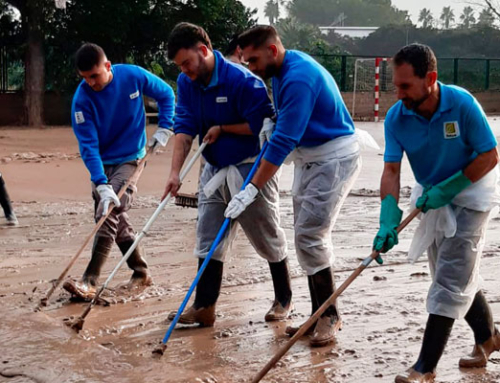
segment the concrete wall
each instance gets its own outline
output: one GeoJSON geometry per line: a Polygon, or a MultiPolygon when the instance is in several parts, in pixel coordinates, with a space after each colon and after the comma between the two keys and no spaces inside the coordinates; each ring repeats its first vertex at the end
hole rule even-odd
{"type": "MultiPolygon", "coordinates": [[[[44,100],[45,110],[45,120],[47,125],[69,125],[71,121],[70,119],[71,103],[72,96],[47,93],[44,100]]],[[[23,96],[20,92],[10,94],[0,94],[0,126],[11,125],[23,125],[23,96]]],[[[356,92],[355,119],[368,120],[373,119],[373,113],[374,97],[373,92],[356,92]]],[[[482,92],[474,94],[487,114],[500,114],[500,92],[482,92]]],[[[397,101],[394,92],[380,93],[379,115],[383,119],[389,108],[397,101]]],[[[348,108],[351,113],[353,96],[353,92],[345,92],[342,95],[348,108]]]]}

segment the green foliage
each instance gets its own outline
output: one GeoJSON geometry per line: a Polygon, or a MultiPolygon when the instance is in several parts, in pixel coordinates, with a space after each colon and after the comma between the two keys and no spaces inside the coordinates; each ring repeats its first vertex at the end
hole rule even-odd
{"type": "Polygon", "coordinates": [[[312,1],[308,0],[292,0],[289,7],[289,15],[302,22],[320,26],[328,26],[338,21],[341,14],[345,15],[345,21],[343,25],[350,26],[382,26],[390,24],[404,24],[408,15],[407,11],[402,11],[393,6],[391,0],[316,0],[312,1]]]}
{"type": "Polygon", "coordinates": [[[420,11],[418,21],[422,24],[422,28],[427,29],[425,28],[429,28],[433,27],[434,19],[430,10],[426,8],[424,8],[420,11]]]}
{"type": "Polygon", "coordinates": [[[443,23],[443,25],[445,29],[449,29],[451,24],[455,21],[455,18],[454,13],[450,6],[446,7],[443,7],[442,13],[441,14],[440,19],[443,23]]]}
{"type": "Polygon", "coordinates": [[[476,19],[474,14],[474,10],[469,6],[466,7],[465,6],[461,15],[460,14],[460,19],[462,23],[462,27],[465,28],[469,28],[476,23],[476,19]]]}

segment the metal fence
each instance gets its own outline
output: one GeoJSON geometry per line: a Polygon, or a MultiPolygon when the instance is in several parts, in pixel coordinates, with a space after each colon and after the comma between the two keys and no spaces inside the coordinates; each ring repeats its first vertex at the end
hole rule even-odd
{"type": "MultiPolygon", "coordinates": [[[[446,84],[455,84],[463,87],[473,92],[486,91],[500,91],[500,59],[466,58],[438,58],[439,79],[446,84]]],[[[0,93],[22,91],[24,84],[24,66],[20,47],[0,46],[0,93]]],[[[343,92],[353,92],[355,63],[358,58],[376,58],[365,56],[335,55],[316,55],[312,56],[325,67],[334,77],[343,92]]]]}

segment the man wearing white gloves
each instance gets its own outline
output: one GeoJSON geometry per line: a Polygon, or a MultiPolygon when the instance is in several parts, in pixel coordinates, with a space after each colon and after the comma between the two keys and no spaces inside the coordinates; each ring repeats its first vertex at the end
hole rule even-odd
{"type": "MultiPolygon", "coordinates": [[[[274,103],[277,115],[276,125],[273,132],[270,125],[265,126],[263,136],[270,141],[261,164],[250,185],[232,199],[225,213],[227,217],[235,218],[244,212],[252,211],[255,195],[269,182],[290,153],[295,165],[294,185],[292,189],[294,213],[295,245],[299,262],[303,268],[307,272],[313,313],[335,292],[331,264],[333,256],[331,231],[340,209],[360,169],[359,147],[357,138],[354,134],[354,125],[333,77],[311,57],[301,52],[285,49],[275,29],[271,26],[257,26],[243,33],[238,40],[243,52],[244,61],[248,62],[250,70],[264,79],[272,78],[274,103]]],[[[335,304],[329,307],[315,325],[310,340],[311,346],[322,346],[331,342],[341,325],[341,319],[335,304]]],[[[292,335],[297,331],[297,327],[287,328],[287,334],[292,335]]]]}
{"type": "Polygon", "coordinates": [[[374,249],[385,252],[398,243],[397,227],[403,215],[398,205],[402,156],[405,152],[418,183],[412,192],[412,200],[423,213],[409,252],[409,257],[413,262],[427,250],[432,281],[427,298],[428,318],[418,359],[410,369],[395,378],[396,383],[426,383],[434,381],[437,364],[444,351],[455,320],[464,318],[474,333],[475,345],[471,354],[460,359],[459,364],[461,368],[485,367],[491,353],[500,350],[500,335],[495,326],[490,307],[481,291],[479,269],[489,212],[499,199],[497,187],[498,175],[496,167],[498,161],[497,142],[480,105],[472,95],[462,88],[445,85],[437,81],[437,59],[428,45],[412,44],[401,49],[394,57],[394,81],[399,101],[388,112],[385,122],[385,164],[381,182],[381,199],[380,228],[374,242],[374,249]]]}
{"type": "MultiPolygon", "coordinates": [[[[127,215],[137,191],[136,183],[138,176],[119,200],[116,194],[132,175],[138,166],[138,161],[145,156],[146,134],[143,95],[153,98],[158,104],[159,128],[148,142],[148,146],[165,146],[172,132],[175,97],[172,88],[158,77],[139,67],[132,65],[111,65],[101,47],[94,44],[86,43],[77,51],[75,59],[78,72],[83,79],[74,95],[72,107],[72,125],[79,144],[81,156],[91,176],[93,197],[95,202],[95,218],[96,222],[106,213],[112,204],[114,209],[96,234],[90,262],[80,281],[67,280],[62,286],[75,296],[88,300],[94,298],[97,283],[101,270],[115,241],[124,255],[135,240],[135,233],[127,215]]],[[[141,248],[137,247],[128,259],[127,264],[133,271],[128,287],[151,284],[152,280],[141,248]]]]}
{"type": "MultiPolygon", "coordinates": [[[[207,162],[201,175],[198,198],[198,217],[195,254],[199,259],[199,267],[203,263],[225,219],[224,212],[232,196],[237,193],[260,151],[259,135],[265,118],[273,115],[274,111],[263,82],[242,66],[232,63],[223,57],[220,52],[213,50],[208,35],[201,27],[187,23],[179,23],[172,32],[168,44],[168,56],[183,70],[178,79],[175,127],[175,143],[171,171],[165,190],[164,197],[170,192],[175,196],[179,188],[179,173],[196,136],[208,143],[203,155],[207,162]]],[[[285,232],[280,228],[278,180],[276,175],[258,195],[253,195],[255,208],[234,221],[210,260],[198,283],[193,305],[180,316],[179,323],[212,326],[216,318],[215,307],[221,288],[224,260],[229,247],[235,236],[238,224],[240,225],[257,253],[269,262],[275,293],[275,301],[265,317],[267,321],[286,319],[292,308],[292,295],[288,266],[285,232]]],[[[168,318],[174,318],[174,312],[168,318]]]]}

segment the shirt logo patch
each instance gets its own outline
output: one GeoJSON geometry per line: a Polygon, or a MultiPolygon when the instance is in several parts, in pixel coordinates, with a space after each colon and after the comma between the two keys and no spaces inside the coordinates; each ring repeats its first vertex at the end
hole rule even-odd
{"type": "Polygon", "coordinates": [[[77,124],[81,124],[85,122],[85,118],[84,117],[83,112],[79,111],[77,112],[75,112],[75,120],[77,124]]]}
{"type": "Polygon", "coordinates": [[[228,98],[226,97],[217,97],[216,99],[216,103],[226,103],[228,102],[228,98]]]}
{"type": "Polygon", "coordinates": [[[460,131],[459,126],[457,121],[452,121],[454,122],[445,122],[444,125],[444,137],[445,139],[449,139],[456,138],[460,136],[460,131]]]}
{"type": "Polygon", "coordinates": [[[137,90],[137,91],[129,95],[130,99],[132,100],[138,97],[139,97],[139,90],[137,90]]]}

